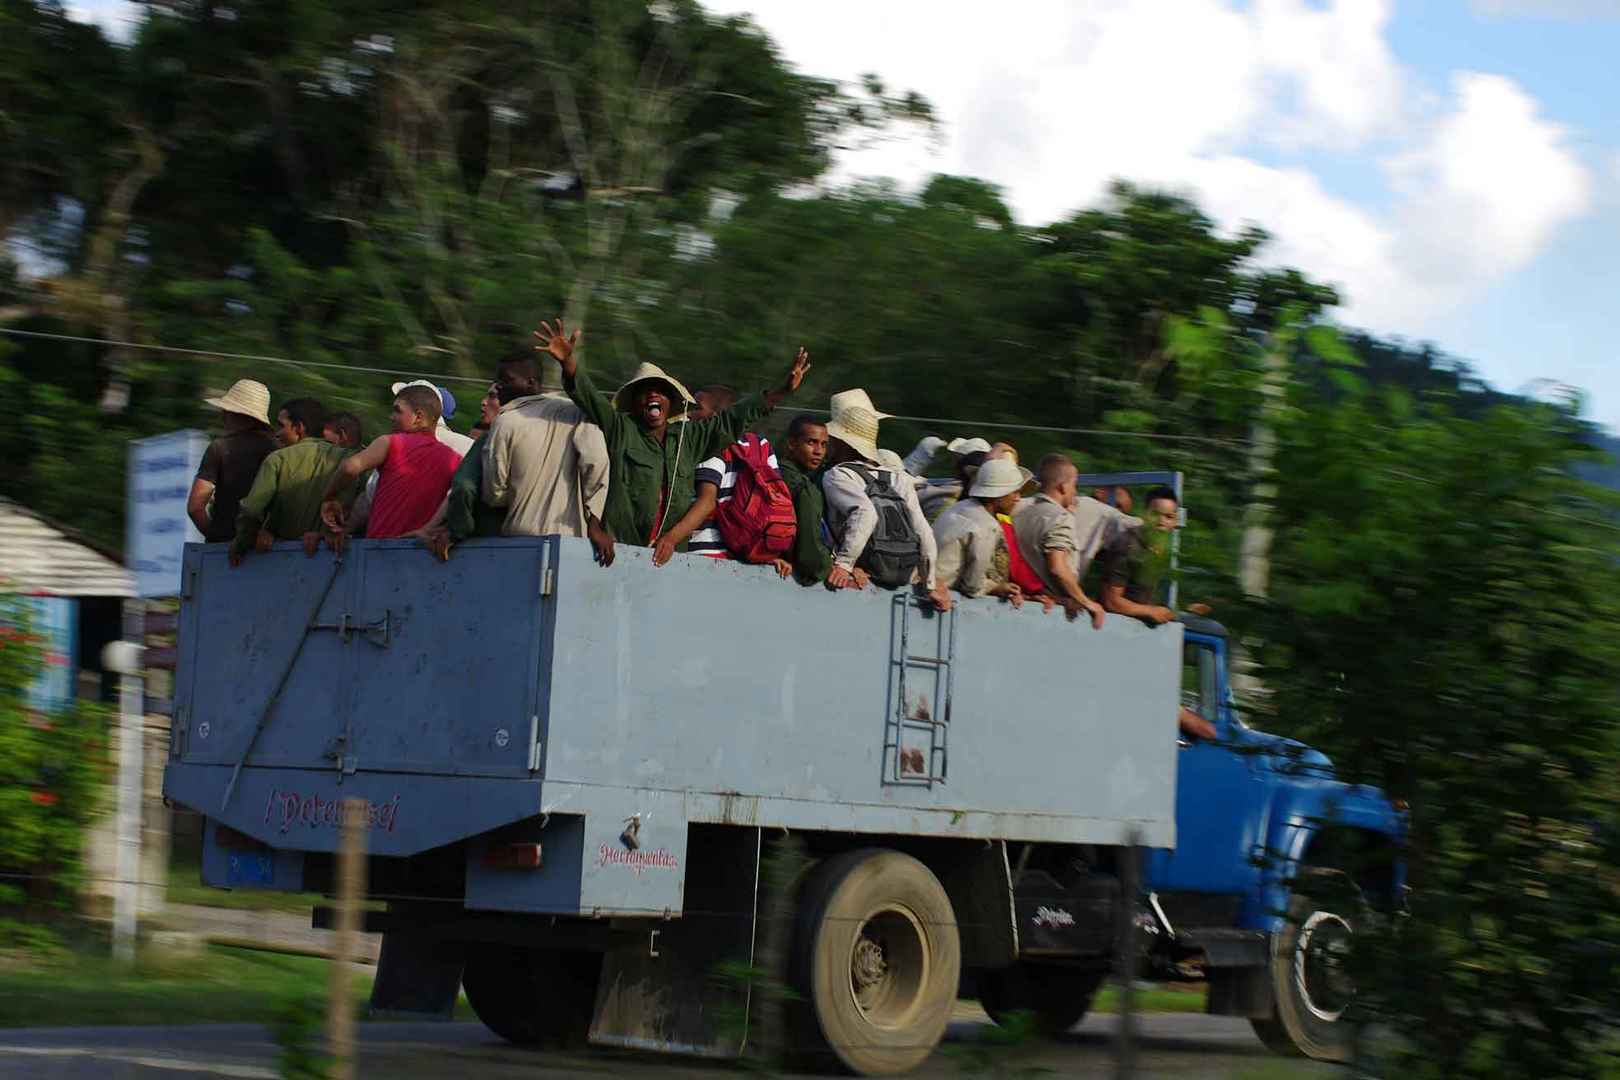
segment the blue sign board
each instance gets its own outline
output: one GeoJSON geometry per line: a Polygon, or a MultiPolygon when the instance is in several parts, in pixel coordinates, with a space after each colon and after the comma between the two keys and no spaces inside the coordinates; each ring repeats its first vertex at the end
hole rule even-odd
{"type": "Polygon", "coordinates": [[[190,429],[130,442],[128,454],[126,563],[135,583],[136,595],[143,598],[178,595],[184,544],[203,540],[185,513],[187,497],[208,441],[204,433],[190,429]]]}

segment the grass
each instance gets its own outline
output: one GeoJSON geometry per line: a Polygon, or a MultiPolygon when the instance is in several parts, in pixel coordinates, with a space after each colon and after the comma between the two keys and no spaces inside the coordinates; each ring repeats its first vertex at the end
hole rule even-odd
{"type": "MultiPolygon", "coordinates": [[[[178,960],[139,960],[133,968],[118,967],[103,951],[75,950],[46,960],[0,967],[0,1027],[174,1024],[240,1021],[269,1022],[300,999],[327,994],[328,961],[306,957],[211,945],[201,956],[178,960]]],[[[357,1007],[369,997],[371,973],[358,971],[352,981],[357,1007]]]]}
{"type": "MultiPolygon", "coordinates": [[[[1190,989],[1179,989],[1156,987],[1149,989],[1137,989],[1133,994],[1134,1006],[1138,1011],[1164,1013],[1197,1012],[1205,1012],[1206,994],[1204,988],[1190,989]]],[[[1119,1011],[1119,994],[1115,987],[1107,986],[1098,991],[1094,998],[1090,1011],[1098,1013],[1113,1013],[1119,1011]]]]}
{"type": "Polygon", "coordinates": [[[294,893],[249,889],[228,890],[202,885],[200,874],[200,863],[196,857],[176,853],[170,864],[166,896],[169,903],[242,910],[280,911],[307,915],[313,906],[327,901],[319,893],[294,893]]]}

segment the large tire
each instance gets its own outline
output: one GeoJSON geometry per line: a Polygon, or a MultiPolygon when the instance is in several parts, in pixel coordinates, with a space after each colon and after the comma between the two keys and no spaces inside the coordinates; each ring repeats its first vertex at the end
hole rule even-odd
{"type": "Polygon", "coordinates": [[[544,951],[503,945],[469,944],[461,983],[475,1015],[493,1032],[513,1044],[576,1047],[585,1044],[594,1008],[603,957],[596,953],[544,951]]]}
{"type": "Polygon", "coordinates": [[[798,1049],[819,1060],[830,1054],[841,1066],[858,1075],[891,1075],[911,1071],[933,1052],[943,1035],[955,1003],[960,973],[960,944],[951,901],[930,869],[910,856],[883,849],[863,849],[838,856],[815,868],[800,899],[792,980],[800,996],[795,1023],[798,1049]]]}
{"type": "Polygon", "coordinates": [[[1031,1015],[1037,1033],[1049,1037],[1064,1034],[1079,1024],[1088,1011],[1093,997],[1105,978],[1107,972],[1049,966],[1019,962],[1007,968],[983,971],[978,977],[979,1001],[986,1012],[998,1025],[1007,1026],[1015,1013],[1023,1012],[1031,1015]]]}
{"type": "Polygon", "coordinates": [[[1362,910],[1359,894],[1339,875],[1321,871],[1291,896],[1286,926],[1273,938],[1270,967],[1275,1003],[1272,1017],[1250,1020],[1256,1034],[1273,1052],[1331,1062],[1348,1062],[1352,1057],[1355,1026],[1345,1017],[1355,993],[1345,969],[1345,956],[1362,910]]]}

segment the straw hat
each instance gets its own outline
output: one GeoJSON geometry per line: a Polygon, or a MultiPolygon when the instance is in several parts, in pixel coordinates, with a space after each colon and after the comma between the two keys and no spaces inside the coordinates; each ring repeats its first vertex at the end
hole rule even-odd
{"type": "Polygon", "coordinates": [[[963,438],[959,437],[952,440],[945,447],[951,453],[959,457],[978,452],[989,453],[992,448],[990,443],[985,439],[976,437],[970,438],[963,438]]]}
{"type": "Polygon", "coordinates": [[[835,417],[842,409],[859,408],[873,414],[878,420],[890,418],[894,415],[879,411],[865,390],[857,388],[832,394],[829,407],[831,412],[835,417]]]}
{"type": "MultiPolygon", "coordinates": [[[[695,404],[695,399],[681,383],[655,364],[642,361],[629,380],[623,384],[615,394],[613,401],[616,408],[624,410],[629,407],[631,390],[639,383],[647,381],[660,381],[666,384],[675,392],[670,395],[673,403],[676,399],[688,406],[695,404]]],[[[671,409],[684,414],[685,409],[671,409]]]]}
{"type": "Polygon", "coordinates": [[[967,494],[971,497],[995,498],[1025,489],[1034,482],[1033,472],[1005,458],[997,458],[984,461],[978,470],[971,488],[967,494]]]}
{"type": "Polygon", "coordinates": [[[868,460],[876,460],[878,453],[876,442],[880,419],[890,415],[877,410],[864,390],[854,389],[834,394],[830,401],[831,417],[827,425],[829,435],[844,442],[868,460]]]}
{"type": "Polygon", "coordinates": [[[244,379],[235,381],[222,397],[205,399],[205,403],[226,412],[231,412],[246,416],[268,426],[271,422],[268,413],[270,394],[266,385],[253,380],[244,379]]]}

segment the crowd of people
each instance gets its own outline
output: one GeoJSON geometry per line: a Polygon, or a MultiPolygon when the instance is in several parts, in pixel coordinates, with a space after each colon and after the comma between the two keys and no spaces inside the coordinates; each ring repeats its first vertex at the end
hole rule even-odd
{"type": "MultiPolygon", "coordinates": [[[[243,379],[210,403],[222,411],[224,433],[206,449],[187,508],[206,541],[228,542],[231,566],[279,541],[300,541],[310,555],[324,542],[341,553],[348,537],[415,538],[444,560],[458,542],[478,536],[562,535],[588,538],[601,565],[612,565],[617,543],[651,547],[654,566],[666,566],[678,553],[771,565],[781,578],[836,591],[913,588],[942,612],[958,597],[994,596],[1016,607],[1031,601],[1101,627],[1110,612],[1160,625],[1176,616],[1159,598],[1168,577],[1171,532],[1180,524],[1177,494],[1164,486],[1145,493],[1140,517],[1129,489],[1079,491],[1079,470],[1069,455],[1050,453],[1029,470],[1011,443],[926,437],[905,458],[877,446],[882,413],[862,388],[832,394],[827,415],[795,415],[779,450],[755,429],[800,386],[811,363],[801,347],[779,385],[744,397],[726,385],[705,386],[694,395],[674,376],[647,362],[613,392],[600,388],[576,358],[580,331],[566,332],[560,320],[535,330],[536,345],[501,356],[470,436],[452,430],[455,396],[426,380],[395,384],[388,432],[366,443],[358,418],[305,397],[286,401],[270,420],[268,388],[243,379]],[[951,459],[951,478],[937,481],[923,475],[941,452],[951,459]],[[558,362],[562,386],[542,386],[542,356],[558,362]],[[1084,587],[1094,562],[1100,566],[1095,598],[1084,587]]],[[[1183,709],[1182,729],[1191,735],[1212,736],[1208,721],[1183,709]]]]}

